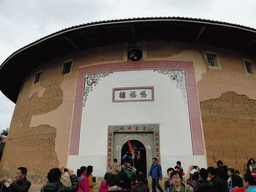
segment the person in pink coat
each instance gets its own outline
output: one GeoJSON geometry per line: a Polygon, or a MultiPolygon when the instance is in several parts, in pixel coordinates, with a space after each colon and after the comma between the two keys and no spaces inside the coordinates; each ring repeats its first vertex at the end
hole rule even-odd
{"type": "Polygon", "coordinates": [[[86,174],[86,168],[87,167],[83,166],[81,168],[77,170],[77,174],[79,182],[78,187],[79,187],[77,192],[90,192],[89,183],[89,181],[86,174]]]}
{"type": "Polygon", "coordinates": [[[100,192],[107,192],[108,191],[107,178],[110,174],[113,174],[109,172],[108,172],[104,175],[104,179],[101,183],[101,185],[99,191],[100,192]]]}

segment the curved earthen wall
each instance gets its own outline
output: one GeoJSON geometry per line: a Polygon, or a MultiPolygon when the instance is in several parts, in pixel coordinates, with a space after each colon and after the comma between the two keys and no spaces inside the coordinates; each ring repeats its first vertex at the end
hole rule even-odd
{"type": "MultiPolygon", "coordinates": [[[[74,109],[75,93],[78,71],[79,67],[94,65],[126,61],[126,45],[122,44],[102,47],[92,49],[64,57],[57,60],[42,64],[27,77],[21,90],[16,106],[10,128],[9,138],[0,164],[1,169],[4,173],[12,175],[18,166],[26,166],[32,176],[33,182],[40,184],[40,179],[45,179],[45,174],[53,167],[66,166],[68,158],[72,124],[74,109]],[[64,62],[69,60],[73,61],[71,74],[62,75],[62,67],[64,62]],[[33,86],[34,76],[38,71],[42,71],[42,75],[39,84],[33,86]],[[38,175],[38,177],[33,177],[33,175],[38,175]]],[[[172,60],[192,61],[194,64],[203,128],[208,165],[216,165],[216,161],[220,159],[230,167],[242,170],[248,159],[254,155],[256,147],[253,138],[255,134],[255,120],[256,76],[246,75],[242,55],[226,52],[222,50],[212,48],[219,56],[222,70],[213,69],[209,69],[205,60],[204,51],[211,49],[210,47],[204,48],[182,43],[156,42],[145,43],[146,56],[145,60],[172,60]]]]}

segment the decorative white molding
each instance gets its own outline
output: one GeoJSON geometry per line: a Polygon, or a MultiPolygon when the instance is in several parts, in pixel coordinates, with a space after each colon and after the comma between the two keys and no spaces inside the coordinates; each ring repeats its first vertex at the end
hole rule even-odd
{"type": "Polygon", "coordinates": [[[155,69],[152,71],[160,73],[164,75],[168,75],[168,76],[171,80],[173,82],[177,81],[176,82],[176,87],[181,89],[182,94],[185,102],[186,104],[188,103],[187,98],[186,81],[185,76],[185,72],[183,71],[178,70],[164,69],[155,69]]]}
{"type": "Polygon", "coordinates": [[[113,72],[107,72],[103,73],[92,74],[85,76],[84,90],[83,97],[83,107],[85,107],[85,106],[89,92],[92,92],[93,90],[93,86],[92,88],[93,84],[95,87],[96,85],[100,79],[100,78],[105,77],[110,75],[108,74],[113,74],[113,72]]]}

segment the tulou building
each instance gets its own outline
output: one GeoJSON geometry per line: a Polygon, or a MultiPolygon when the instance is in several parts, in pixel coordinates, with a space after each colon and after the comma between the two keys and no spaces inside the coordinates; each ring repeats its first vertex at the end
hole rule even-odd
{"type": "Polygon", "coordinates": [[[16,51],[0,65],[0,90],[12,101],[16,103],[4,152],[0,163],[1,175],[13,174],[18,166],[28,167],[29,176],[33,184],[44,184],[48,171],[54,167],[67,167],[74,170],[82,166],[93,165],[95,177],[102,177],[109,168],[115,157],[121,165],[122,158],[128,150],[128,138],[139,158],[134,161],[136,169],[147,174],[151,165],[153,156],[158,158],[165,174],[168,167],[174,167],[177,160],[181,161],[185,172],[189,165],[199,165],[200,167],[215,166],[217,161],[221,160],[228,166],[245,172],[247,160],[256,154],[255,136],[256,132],[256,30],[248,27],[227,23],[201,19],[168,17],[164,18],[140,18],[95,22],[67,28],[42,38],[16,51]]]}

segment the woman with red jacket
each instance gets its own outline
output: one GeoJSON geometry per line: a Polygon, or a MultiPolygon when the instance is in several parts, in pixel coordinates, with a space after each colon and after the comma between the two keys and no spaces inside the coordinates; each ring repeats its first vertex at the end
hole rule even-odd
{"type": "Polygon", "coordinates": [[[79,187],[77,192],[90,192],[89,185],[89,181],[86,174],[86,168],[87,167],[83,166],[81,168],[77,170],[77,176],[79,180],[79,182],[78,187],[79,187]]]}
{"type": "Polygon", "coordinates": [[[101,185],[99,191],[100,192],[107,192],[108,190],[107,179],[110,174],[113,174],[109,172],[108,172],[104,175],[104,179],[101,183],[101,185]]]}

